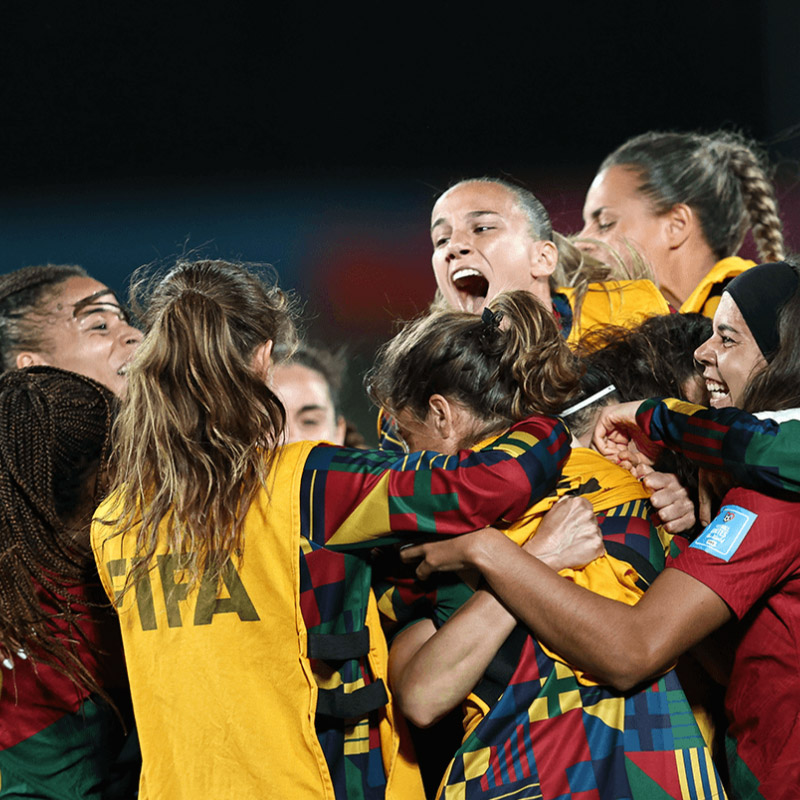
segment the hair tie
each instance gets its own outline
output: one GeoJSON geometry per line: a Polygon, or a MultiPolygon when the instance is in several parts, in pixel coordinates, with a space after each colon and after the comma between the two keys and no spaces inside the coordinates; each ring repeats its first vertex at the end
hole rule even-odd
{"type": "Polygon", "coordinates": [[[485,307],[482,312],[481,319],[483,329],[487,332],[492,332],[498,330],[500,327],[500,323],[504,316],[502,311],[497,311],[493,312],[489,307],[485,307]]]}
{"type": "Polygon", "coordinates": [[[571,415],[584,408],[597,402],[616,391],[616,386],[611,384],[562,411],[559,416],[564,417],[571,415]]]}

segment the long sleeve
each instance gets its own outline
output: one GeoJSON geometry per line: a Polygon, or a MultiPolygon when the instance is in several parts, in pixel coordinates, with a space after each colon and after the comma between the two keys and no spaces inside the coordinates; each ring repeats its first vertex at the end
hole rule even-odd
{"type": "Polygon", "coordinates": [[[398,540],[392,534],[400,532],[424,534],[460,534],[505,520],[514,520],[537,500],[553,488],[570,451],[568,434],[562,423],[554,418],[532,417],[515,425],[490,446],[477,452],[465,449],[452,457],[426,451],[408,454],[348,449],[319,445],[312,450],[305,464],[301,486],[301,524],[310,539],[318,544],[349,549],[398,540]]]}
{"type": "Polygon", "coordinates": [[[795,414],[776,413],[773,418],[762,418],[734,408],[714,409],[698,406],[670,398],[656,398],[644,402],[637,411],[637,423],[651,440],[684,454],[700,467],[727,472],[732,475],[736,484],[768,493],[776,489],[800,493],[800,462],[797,458],[797,451],[800,444],[800,418],[795,414]]]}

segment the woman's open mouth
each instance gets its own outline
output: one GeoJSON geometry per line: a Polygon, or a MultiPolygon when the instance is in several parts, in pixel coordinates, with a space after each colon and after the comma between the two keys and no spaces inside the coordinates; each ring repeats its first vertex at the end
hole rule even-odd
{"type": "Polygon", "coordinates": [[[489,283],[482,273],[472,267],[467,267],[456,270],[451,277],[451,281],[457,292],[461,309],[469,313],[480,313],[485,304],[489,289],[489,283]]]}
{"type": "Polygon", "coordinates": [[[711,406],[716,408],[723,407],[727,407],[732,405],[729,389],[723,382],[707,378],[706,377],[705,382],[707,391],[709,395],[709,401],[711,406]]]}

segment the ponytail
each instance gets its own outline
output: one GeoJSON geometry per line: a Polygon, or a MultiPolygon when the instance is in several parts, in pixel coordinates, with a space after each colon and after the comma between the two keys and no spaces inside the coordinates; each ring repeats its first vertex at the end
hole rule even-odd
{"type": "Polygon", "coordinates": [[[399,333],[379,351],[375,364],[366,379],[367,389],[374,402],[394,413],[407,409],[423,421],[427,415],[429,397],[438,393],[461,404],[484,423],[483,435],[497,432],[530,415],[557,413],[577,388],[578,373],[575,359],[566,344],[551,313],[530,292],[516,291],[497,295],[480,317],[464,312],[439,309],[405,325],[399,333]]]}
{"type": "Polygon", "coordinates": [[[656,214],[664,213],[678,203],[689,205],[697,215],[706,241],[717,260],[735,255],[741,246],[748,229],[752,230],[761,258],[766,261],[782,260],[783,254],[783,239],[774,188],[766,170],[765,159],[756,143],[734,132],[720,131],[707,135],[696,133],[668,133],[651,131],[628,140],[604,160],[599,171],[619,165],[637,172],[641,180],[638,191],[648,198],[656,214]]]}
{"type": "Polygon", "coordinates": [[[732,145],[730,149],[730,161],[731,169],[738,178],[751,231],[758,250],[761,262],[776,262],[784,259],[784,244],[782,227],[773,185],[767,176],[759,160],[751,149],[743,145],[732,145]]]}
{"type": "Polygon", "coordinates": [[[255,353],[268,341],[290,347],[295,337],[286,296],[245,266],[221,261],[182,262],[154,286],[144,278],[135,278],[133,296],[148,332],[129,369],[128,391],[115,427],[114,487],[122,492],[121,518],[109,522],[123,533],[136,527],[136,551],[130,581],[135,584],[149,567],[163,534],[171,551],[178,554],[192,584],[204,570],[216,576],[233,554],[242,552],[241,524],[253,498],[265,483],[276,454],[275,446],[284,426],[284,408],[252,364],[255,353]]]}

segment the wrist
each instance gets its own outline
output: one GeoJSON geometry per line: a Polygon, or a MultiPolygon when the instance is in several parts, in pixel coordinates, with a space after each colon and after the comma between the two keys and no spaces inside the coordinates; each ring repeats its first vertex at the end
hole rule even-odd
{"type": "Polygon", "coordinates": [[[518,546],[501,532],[495,529],[490,528],[472,537],[468,550],[467,557],[471,565],[483,573],[497,568],[503,561],[502,554],[505,548],[509,546],[517,550],[518,546]]]}

